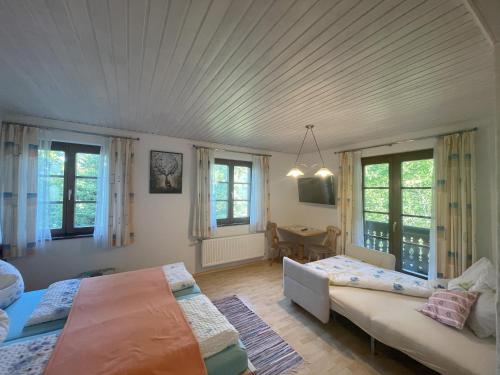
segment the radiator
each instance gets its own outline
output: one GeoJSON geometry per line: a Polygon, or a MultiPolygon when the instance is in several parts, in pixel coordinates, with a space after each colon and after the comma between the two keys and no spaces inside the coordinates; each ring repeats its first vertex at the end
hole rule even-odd
{"type": "Polygon", "coordinates": [[[255,233],[257,234],[252,234],[230,237],[215,238],[202,241],[202,267],[206,267],[255,258],[263,257],[265,249],[265,241],[263,233],[255,233]]]}

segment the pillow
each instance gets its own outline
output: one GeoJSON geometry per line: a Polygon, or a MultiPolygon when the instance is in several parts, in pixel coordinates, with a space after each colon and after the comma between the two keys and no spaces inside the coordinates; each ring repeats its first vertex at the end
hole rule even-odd
{"type": "Polygon", "coordinates": [[[496,290],[496,284],[494,279],[496,275],[496,274],[492,276],[493,271],[489,270],[488,269],[488,273],[482,274],[476,282],[468,291],[485,292],[493,290],[496,290]]]}
{"type": "Polygon", "coordinates": [[[495,296],[495,291],[491,289],[482,292],[479,296],[471,311],[466,323],[469,328],[480,338],[485,338],[491,336],[496,336],[496,319],[495,296]]]}
{"type": "Polygon", "coordinates": [[[479,293],[475,292],[461,291],[440,290],[433,293],[426,304],[417,310],[418,311],[427,316],[444,324],[460,329],[462,329],[469,315],[471,308],[478,297],[479,293]]]}
{"type": "Polygon", "coordinates": [[[0,309],[0,343],[2,343],[6,338],[8,334],[9,323],[9,319],[7,313],[3,310],[0,309]]]}
{"type": "Polygon", "coordinates": [[[176,263],[165,265],[162,268],[168,283],[172,291],[175,292],[192,287],[196,283],[193,277],[186,269],[183,262],[176,263]]]}
{"type": "Polygon", "coordinates": [[[70,279],[53,283],[48,288],[46,292],[42,297],[40,301],[28,320],[25,327],[60,319],[66,318],[68,316],[72,306],[74,297],[80,285],[81,279],[70,279]]]}
{"type": "Polygon", "coordinates": [[[485,282],[489,285],[491,289],[495,289],[496,287],[495,279],[496,275],[494,266],[488,259],[483,257],[472,265],[458,277],[454,279],[449,280],[448,287],[449,290],[468,290],[475,285],[482,275],[485,275],[485,282]]]}
{"type": "Polygon", "coordinates": [[[23,279],[19,271],[11,264],[0,260],[0,310],[5,308],[17,300],[23,294],[24,290],[24,284],[23,279]]]}

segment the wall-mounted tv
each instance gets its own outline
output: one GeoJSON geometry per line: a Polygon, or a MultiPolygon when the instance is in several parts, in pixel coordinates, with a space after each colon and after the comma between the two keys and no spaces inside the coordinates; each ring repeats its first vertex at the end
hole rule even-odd
{"type": "Polygon", "coordinates": [[[299,178],[298,183],[299,201],[306,203],[312,203],[330,205],[335,205],[334,181],[333,176],[329,176],[324,178],[320,177],[299,178]]]}

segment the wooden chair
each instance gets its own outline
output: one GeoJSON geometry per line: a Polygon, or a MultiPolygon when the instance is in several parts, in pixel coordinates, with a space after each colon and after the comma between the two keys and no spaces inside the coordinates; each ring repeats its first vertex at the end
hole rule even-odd
{"type": "Polygon", "coordinates": [[[312,257],[315,257],[317,261],[322,258],[333,256],[336,254],[337,244],[337,239],[341,232],[341,230],[334,226],[328,226],[326,230],[327,232],[324,241],[320,244],[312,244],[308,246],[309,256],[309,263],[312,257]]]}
{"type": "Polygon", "coordinates": [[[271,257],[271,265],[273,260],[277,258],[281,258],[286,255],[291,256],[293,252],[295,245],[293,242],[284,241],[280,241],[278,234],[277,227],[277,223],[268,222],[266,229],[266,235],[269,247],[273,253],[271,257]]]}

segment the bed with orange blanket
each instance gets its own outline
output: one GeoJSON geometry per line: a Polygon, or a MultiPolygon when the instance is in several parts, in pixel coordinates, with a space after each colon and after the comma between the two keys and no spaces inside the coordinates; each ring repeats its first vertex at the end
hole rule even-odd
{"type": "Polygon", "coordinates": [[[66,324],[58,340],[45,370],[45,375],[112,374],[148,374],[157,373],[178,375],[185,374],[207,374],[198,343],[166,280],[162,269],[159,267],[83,280],[74,302],[66,324]]]}

